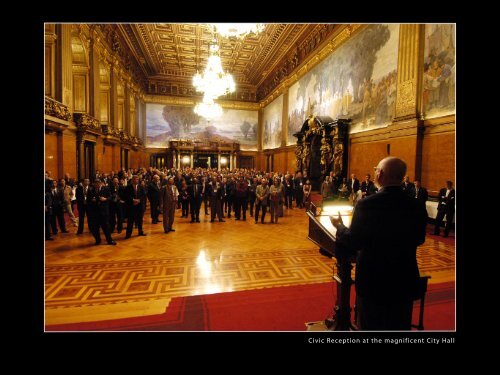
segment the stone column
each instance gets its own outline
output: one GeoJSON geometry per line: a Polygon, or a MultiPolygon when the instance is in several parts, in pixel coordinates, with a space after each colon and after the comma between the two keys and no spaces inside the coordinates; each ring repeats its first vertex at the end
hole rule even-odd
{"type": "Polygon", "coordinates": [[[56,24],[45,24],[45,95],[50,97],[55,98],[55,94],[56,72],[59,69],[56,65],[56,42],[57,38],[56,31],[56,24]]]}
{"type": "Polygon", "coordinates": [[[419,119],[421,114],[421,107],[420,109],[423,69],[424,47],[424,37],[425,39],[424,29],[425,25],[419,24],[400,24],[400,30],[398,60],[398,70],[397,85],[396,102],[395,121],[399,121],[407,119],[419,119]]]}
{"type": "Polygon", "coordinates": [[[56,94],[55,99],[68,106],[70,112],[73,112],[73,83],[72,60],[72,51],[71,40],[72,24],[58,24],[56,27],[57,40],[56,57],[56,88],[55,92],[56,94]]]}
{"type": "Polygon", "coordinates": [[[285,147],[287,145],[288,135],[288,121],[289,123],[288,114],[288,89],[286,89],[287,90],[283,93],[283,97],[282,118],[282,134],[281,147],[285,147]]]}
{"type": "Polygon", "coordinates": [[[126,82],[124,86],[124,105],[123,107],[124,111],[123,126],[124,130],[127,134],[131,135],[130,116],[130,95],[131,95],[130,91],[130,86],[128,82],[126,82]]]}
{"type": "Polygon", "coordinates": [[[110,125],[116,128],[118,127],[118,94],[117,90],[118,74],[118,61],[113,57],[113,62],[110,68],[110,94],[109,117],[109,125],[110,125]]]}
{"type": "MultiPolygon", "coordinates": [[[[409,146],[416,155],[414,160],[406,160],[408,168],[407,173],[412,180],[421,178],[423,124],[421,103],[423,76],[425,25],[421,24],[400,24],[398,59],[397,84],[395,116],[393,123],[389,128],[391,133],[391,138],[404,137],[413,137],[413,141],[409,146]]],[[[399,149],[391,149],[391,154],[398,155],[399,149]]]]}
{"type": "Polygon", "coordinates": [[[85,176],[85,152],[83,134],[79,133],[77,133],[77,137],[76,141],[77,145],[77,171],[78,179],[81,179],[86,177],[90,178],[90,176],[85,176]]]}
{"type": "Polygon", "coordinates": [[[218,151],[217,158],[217,163],[218,169],[221,169],[221,156],[220,151],[218,151]]]}
{"type": "Polygon", "coordinates": [[[194,162],[194,155],[193,150],[190,154],[190,167],[193,168],[194,162]]]}
{"type": "Polygon", "coordinates": [[[92,31],[91,34],[89,58],[89,114],[97,119],[100,119],[100,74],[99,51],[97,45],[99,41],[99,37],[95,33],[95,31],[92,31]]]}

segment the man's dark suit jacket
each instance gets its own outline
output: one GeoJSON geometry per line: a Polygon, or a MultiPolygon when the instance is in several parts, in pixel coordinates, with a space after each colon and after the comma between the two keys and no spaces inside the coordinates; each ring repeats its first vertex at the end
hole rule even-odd
{"type": "Polygon", "coordinates": [[[413,193],[412,197],[414,198],[425,206],[425,204],[428,199],[428,193],[426,189],[421,187],[418,190],[418,194],[415,187],[413,193]]]}
{"type": "Polygon", "coordinates": [[[160,195],[161,183],[159,189],[157,185],[155,182],[150,182],[148,186],[147,193],[147,195],[151,202],[158,203],[160,199],[160,195]]]}
{"type": "Polygon", "coordinates": [[[446,193],[447,189],[445,188],[441,188],[439,194],[439,199],[438,208],[439,212],[444,210],[446,212],[451,213],[455,211],[455,190],[452,188],[450,192],[448,197],[446,197],[446,193]]]}
{"type": "Polygon", "coordinates": [[[347,185],[350,193],[354,192],[356,194],[360,187],[360,183],[358,179],[356,179],[358,178],[354,179],[354,186],[353,184],[353,180],[351,179],[348,180],[347,185]]]}
{"type": "Polygon", "coordinates": [[[202,195],[201,197],[202,189],[203,189],[202,184],[198,183],[193,183],[190,185],[188,185],[188,190],[189,200],[192,202],[198,202],[198,205],[202,200],[202,195]],[[196,195],[195,197],[194,188],[196,184],[196,195]]]}
{"type": "Polygon", "coordinates": [[[110,202],[111,194],[108,187],[102,186],[98,192],[93,186],[88,189],[87,195],[87,207],[92,211],[90,212],[94,215],[100,214],[102,217],[107,218],[109,215],[109,206],[110,202]],[[102,202],[100,201],[99,197],[107,198],[107,200],[102,202]],[[95,201],[92,200],[95,198],[95,201]]]}
{"type": "Polygon", "coordinates": [[[362,192],[366,192],[366,197],[376,193],[377,191],[377,190],[374,183],[370,180],[367,185],[366,180],[361,183],[361,190],[362,192]]]}
{"type": "Polygon", "coordinates": [[[356,290],[357,294],[367,300],[382,303],[398,302],[415,298],[418,290],[419,274],[416,258],[416,248],[425,242],[427,214],[424,206],[408,196],[399,186],[392,186],[381,189],[378,193],[361,200],[356,204],[350,228],[341,225],[337,232],[337,238],[338,244],[342,244],[352,251],[358,251],[355,281],[356,290]]]}
{"type": "Polygon", "coordinates": [[[125,201],[128,207],[134,209],[143,205],[141,205],[146,196],[146,191],[144,187],[139,184],[138,183],[137,194],[137,198],[135,195],[135,190],[134,185],[130,183],[126,186],[125,195],[125,201]],[[141,203],[135,206],[133,204],[133,199],[139,199],[141,203]]]}
{"type": "Polygon", "coordinates": [[[402,185],[401,186],[404,192],[407,193],[408,196],[413,196],[414,198],[415,192],[414,187],[415,189],[415,187],[413,183],[407,183],[409,184],[402,183],[402,185]]]}

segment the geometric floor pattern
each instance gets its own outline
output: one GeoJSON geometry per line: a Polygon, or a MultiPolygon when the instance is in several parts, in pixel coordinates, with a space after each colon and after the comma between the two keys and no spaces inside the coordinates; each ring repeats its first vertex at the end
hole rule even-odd
{"type": "Polygon", "coordinates": [[[333,261],[318,255],[317,249],[304,249],[302,250],[276,251],[257,253],[241,253],[213,256],[203,253],[195,259],[179,257],[147,260],[91,263],[70,265],[55,265],[46,267],[45,283],[46,287],[46,308],[87,306],[114,303],[133,302],[192,295],[217,293],[274,286],[324,282],[331,279],[333,261]]]}
{"type": "MultiPolygon", "coordinates": [[[[74,235],[75,228],[67,228],[74,233],[56,235],[56,241],[46,241],[45,272],[45,324],[53,324],[118,318],[163,313],[172,297],[208,294],[280,286],[320,283],[332,281],[334,261],[319,254],[317,247],[307,239],[307,217],[304,210],[286,210],[278,225],[256,225],[250,216],[245,222],[226,218],[226,223],[210,223],[202,212],[200,224],[190,224],[188,219],[181,219],[177,210],[174,226],[176,232],[164,235],[161,224],[152,225],[146,212],[144,227],[147,237],[133,237],[127,241],[123,240],[124,233],[114,236],[118,246],[92,246],[93,240],[89,232],[79,236],[74,235]]],[[[455,250],[454,241],[444,241],[438,237],[428,235],[424,244],[417,249],[417,258],[421,275],[431,275],[430,283],[455,281],[455,250]]]]}

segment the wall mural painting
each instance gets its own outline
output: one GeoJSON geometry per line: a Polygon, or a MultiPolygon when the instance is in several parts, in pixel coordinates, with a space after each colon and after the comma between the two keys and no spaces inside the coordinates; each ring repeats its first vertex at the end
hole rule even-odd
{"type": "Polygon", "coordinates": [[[264,108],[263,117],[263,149],[272,149],[281,147],[282,131],[282,122],[283,100],[283,95],[280,96],[274,100],[268,105],[264,108]]]}
{"type": "Polygon", "coordinates": [[[455,113],[455,24],[425,24],[425,31],[424,67],[423,86],[423,106],[425,117],[430,118],[455,113]]]}
{"type": "Polygon", "coordinates": [[[220,118],[209,121],[193,112],[193,107],[176,106],[170,105],[154,104],[148,103],[146,107],[146,147],[159,147],[163,148],[168,146],[168,142],[172,139],[187,139],[205,141],[215,141],[236,142],[240,143],[240,150],[257,150],[258,118],[258,111],[225,109],[223,110],[223,114],[220,118]]]}
{"type": "Polygon", "coordinates": [[[396,92],[398,48],[399,38],[399,24],[393,24],[387,25],[370,25],[347,41],[289,88],[289,107],[288,111],[289,121],[287,145],[295,144],[296,140],[293,134],[299,131],[306,118],[309,114],[329,116],[333,118],[352,118],[349,133],[355,133],[385,126],[391,122],[394,115],[396,92]]]}

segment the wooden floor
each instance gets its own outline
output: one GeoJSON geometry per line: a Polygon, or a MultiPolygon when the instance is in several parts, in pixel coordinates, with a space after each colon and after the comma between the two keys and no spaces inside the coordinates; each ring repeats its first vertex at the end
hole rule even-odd
{"type": "MultiPolygon", "coordinates": [[[[83,235],[75,236],[76,228],[68,226],[70,233],[55,235],[55,241],[46,241],[45,288],[45,324],[53,324],[102,320],[163,313],[172,297],[234,291],[279,286],[326,282],[332,280],[334,261],[320,255],[316,246],[307,239],[307,217],[303,209],[285,210],[285,215],[277,225],[268,223],[270,219],[266,214],[266,224],[254,224],[254,220],[248,214],[247,221],[236,221],[234,217],[223,223],[211,223],[201,210],[201,223],[190,224],[190,219],[180,218],[180,210],[176,211],[174,226],[175,231],[165,235],[161,222],[153,226],[148,212],[145,216],[144,229],[148,236],[140,238],[135,230],[131,239],[124,240],[125,233],[112,235],[118,246],[99,245],[93,246],[94,241],[87,228],[83,235]]],[[[431,283],[453,281],[455,276],[455,246],[429,237],[418,250],[418,260],[421,274],[432,275],[431,283]]]]}

